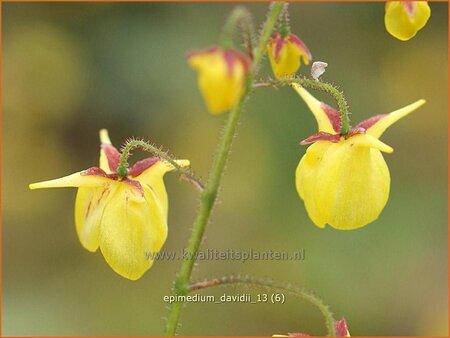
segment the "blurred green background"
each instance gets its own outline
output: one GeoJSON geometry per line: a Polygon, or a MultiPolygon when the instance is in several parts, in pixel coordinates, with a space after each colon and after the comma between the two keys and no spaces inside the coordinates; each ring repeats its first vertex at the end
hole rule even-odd
{"type": "MultiPolygon", "coordinates": [[[[215,117],[208,114],[196,86],[196,74],[185,64],[185,51],[216,43],[227,13],[237,4],[213,3],[3,3],[3,140],[2,144],[3,258],[3,335],[162,335],[167,307],[162,297],[169,294],[180,261],[158,261],[137,283],[121,278],[108,267],[100,253],[92,254],[81,248],[74,229],[73,206],[76,189],[28,191],[28,183],[59,177],[96,165],[98,158],[98,129],[107,128],[117,147],[129,136],[139,136],[163,145],[180,158],[189,158],[200,177],[206,178],[225,116],[215,117]]],[[[294,187],[294,171],[305,149],[297,143],[317,130],[311,113],[292,89],[259,89],[248,102],[223,181],[220,198],[204,240],[202,249],[306,250],[305,261],[203,261],[195,268],[194,279],[242,272],[294,283],[314,291],[330,305],[337,318],[346,317],[352,335],[447,335],[448,302],[447,287],[447,3],[431,3],[432,15],[427,26],[408,42],[401,42],[388,35],[383,25],[384,5],[380,3],[293,3],[290,8],[292,28],[308,45],[315,60],[329,62],[323,79],[338,84],[349,100],[354,124],[372,115],[391,111],[424,97],[428,103],[385,133],[382,140],[396,149],[393,155],[384,155],[391,171],[392,184],[390,199],[379,220],[359,230],[348,232],[316,228],[309,219],[294,187]]],[[[183,310],[181,335],[270,335],[274,333],[301,332],[324,336],[323,320],[315,307],[288,296],[285,305],[212,304],[190,304],[183,310]]],[[[180,250],[186,243],[198,205],[198,193],[186,182],[179,181],[175,173],[165,176],[170,199],[169,236],[163,250],[180,250]]],[[[264,20],[267,3],[246,4],[258,25],[264,20]]],[[[241,288],[219,288],[203,291],[202,295],[247,292],[241,288]]],[[[271,74],[265,59],[261,77],[271,74]]],[[[301,73],[308,74],[310,67],[302,67],[301,73]]],[[[318,94],[330,104],[334,100],[318,94]]]]}

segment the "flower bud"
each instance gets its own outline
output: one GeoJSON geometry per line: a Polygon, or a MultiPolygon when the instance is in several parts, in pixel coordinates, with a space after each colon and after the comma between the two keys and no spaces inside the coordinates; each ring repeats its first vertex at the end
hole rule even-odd
{"type": "Polygon", "coordinates": [[[208,49],[193,52],[188,55],[188,62],[190,66],[198,72],[198,85],[210,113],[217,115],[229,110],[238,102],[243,92],[245,79],[248,73],[250,65],[248,58],[235,49],[225,49],[218,47],[212,47],[208,49]]]}
{"type": "Polygon", "coordinates": [[[415,36],[417,32],[425,26],[431,14],[430,7],[426,1],[393,1],[386,3],[385,12],[385,18],[384,18],[386,29],[390,34],[400,40],[405,41],[410,39],[415,36]]]}
{"type": "Polygon", "coordinates": [[[284,38],[280,33],[275,33],[269,41],[269,42],[266,48],[274,75],[279,79],[285,77],[289,77],[295,74],[301,66],[301,59],[303,59],[304,64],[308,65],[312,58],[309,49],[299,37],[289,32],[284,38]]]}

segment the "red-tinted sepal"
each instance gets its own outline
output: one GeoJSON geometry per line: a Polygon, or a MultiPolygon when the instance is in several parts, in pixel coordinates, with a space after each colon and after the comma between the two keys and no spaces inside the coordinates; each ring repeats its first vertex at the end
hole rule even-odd
{"type": "MultiPolygon", "coordinates": [[[[98,176],[107,178],[115,181],[119,181],[119,176],[115,173],[107,174],[105,171],[98,167],[91,167],[81,172],[81,175],[86,176],[98,176]]],[[[138,190],[142,197],[143,195],[144,197],[144,191],[139,181],[132,180],[126,177],[121,180],[121,181],[130,185],[137,190],[138,190]]],[[[144,159],[143,161],[139,161],[141,162],[145,161],[144,159]]],[[[138,161],[135,165],[139,163],[138,161]]]]}
{"type": "Polygon", "coordinates": [[[128,174],[129,175],[135,177],[139,175],[146,170],[158,162],[161,159],[158,157],[151,157],[144,159],[137,162],[129,169],[128,174]]]}
{"type": "Polygon", "coordinates": [[[336,336],[339,337],[345,337],[350,336],[345,318],[340,319],[342,320],[336,320],[334,323],[334,327],[336,336]]]}
{"type": "Polygon", "coordinates": [[[108,161],[108,164],[111,171],[114,172],[116,171],[120,161],[120,153],[115,147],[110,144],[106,144],[104,143],[100,145],[105,154],[108,161]]]}
{"type": "Polygon", "coordinates": [[[371,117],[357,124],[353,129],[360,128],[366,130],[368,129],[376,123],[383,118],[387,116],[387,114],[380,114],[371,117]]]}
{"type": "Polygon", "coordinates": [[[319,132],[317,133],[312,135],[300,142],[300,145],[306,145],[317,142],[318,141],[329,141],[335,143],[339,142],[340,138],[340,134],[332,134],[324,132],[319,132]]]}
{"type": "Polygon", "coordinates": [[[321,107],[326,114],[335,132],[339,133],[341,129],[342,124],[341,115],[337,110],[330,106],[325,103],[321,102],[321,107]]]}

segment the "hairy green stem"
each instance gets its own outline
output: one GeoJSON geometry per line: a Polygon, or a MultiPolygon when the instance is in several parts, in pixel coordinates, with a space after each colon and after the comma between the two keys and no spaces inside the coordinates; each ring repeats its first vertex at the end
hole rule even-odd
{"type": "Polygon", "coordinates": [[[281,2],[273,2],[267,15],[267,17],[261,32],[258,43],[256,47],[255,55],[253,63],[253,74],[256,74],[258,70],[259,64],[264,54],[266,49],[267,43],[271,36],[275,26],[284,7],[285,3],[281,2]]]}
{"type": "Polygon", "coordinates": [[[301,288],[289,285],[275,284],[272,280],[259,279],[249,276],[228,276],[226,277],[216,278],[196,283],[190,285],[189,289],[190,293],[192,291],[204,289],[220,285],[245,285],[272,290],[276,290],[287,293],[307,301],[317,307],[322,314],[325,320],[328,336],[336,336],[334,325],[335,320],[332,313],[327,305],[319,298],[312,293],[301,288]]]}
{"type": "Polygon", "coordinates": [[[234,44],[233,40],[236,29],[239,25],[241,27],[244,34],[244,39],[251,49],[251,39],[254,30],[250,12],[246,8],[242,7],[235,7],[231,13],[228,17],[226,24],[225,24],[222,32],[221,45],[225,48],[233,48],[234,44]]]}
{"type": "Polygon", "coordinates": [[[119,177],[126,177],[128,170],[128,160],[131,155],[131,151],[134,149],[139,148],[156,156],[167,162],[167,163],[171,165],[184,176],[184,178],[194,185],[197,188],[201,191],[204,189],[204,184],[198,179],[194,175],[189,168],[183,167],[178,164],[175,159],[160,147],[155,146],[150,143],[143,140],[131,139],[126,141],[122,148],[119,164],[116,172],[119,177]]]}
{"type": "Polygon", "coordinates": [[[288,7],[289,7],[289,3],[286,3],[284,6],[280,20],[280,26],[279,31],[281,35],[283,38],[287,37],[290,32],[289,16],[289,12],[288,7]]]}
{"type": "Polygon", "coordinates": [[[282,86],[289,85],[293,83],[297,83],[304,87],[306,87],[318,90],[323,91],[331,95],[336,101],[338,105],[341,116],[342,123],[340,132],[342,136],[346,134],[350,131],[350,125],[348,105],[343,93],[337,88],[333,85],[329,83],[301,77],[296,77],[292,78],[278,80],[271,80],[254,84],[254,88],[263,87],[282,86]]]}
{"type": "MultiPolygon", "coordinates": [[[[184,260],[177,275],[174,286],[174,292],[176,296],[186,295],[189,289],[189,284],[192,272],[196,259],[196,255],[199,250],[205,229],[209,221],[211,213],[215,203],[221,179],[230,151],[232,142],[242,110],[245,101],[252,87],[255,71],[264,53],[266,45],[280,14],[283,7],[283,3],[277,3],[272,4],[261,34],[255,53],[253,69],[249,74],[246,81],[246,87],[239,101],[231,111],[220,142],[215,157],[206,186],[201,195],[200,202],[200,207],[193,228],[192,232],[185,250],[188,258],[184,260]]],[[[165,335],[173,335],[176,333],[183,302],[179,301],[172,303],[167,320],[165,335]]]]}

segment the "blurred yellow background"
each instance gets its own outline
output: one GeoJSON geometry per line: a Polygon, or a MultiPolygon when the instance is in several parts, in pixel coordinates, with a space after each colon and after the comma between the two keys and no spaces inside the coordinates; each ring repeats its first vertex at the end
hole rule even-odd
{"type": "MultiPolygon", "coordinates": [[[[28,191],[28,183],[59,177],[96,165],[99,151],[98,129],[107,128],[116,147],[132,135],[162,144],[178,157],[190,159],[196,173],[205,180],[225,117],[209,116],[196,87],[196,76],[183,59],[186,51],[216,43],[227,14],[236,4],[211,3],[3,3],[3,174],[2,178],[3,222],[3,335],[162,335],[167,307],[162,297],[169,294],[180,261],[158,261],[137,283],[121,278],[108,267],[100,253],[92,254],[80,247],[74,228],[73,206],[76,189],[28,191]]],[[[305,249],[305,261],[203,261],[195,268],[194,279],[240,272],[298,284],[321,296],[338,318],[346,317],[352,335],[447,335],[448,302],[447,287],[447,40],[447,3],[431,3],[432,15],[427,26],[408,42],[400,42],[386,33],[383,22],[383,3],[292,3],[290,7],[292,29],[309,47],[315,60],[329,63],[323,79],[339,85],[348,98],[354,124],[370,116],[391,111],[424,97],[428,103],[392,128],[381,138],[396,150],[385,157],[391,172],[391,197],[379,220],[361,229],[348,232],[316,228],[309,219],[294,186],[294,171],[306,148],[297,143],[316,131],[315,121],[306,106],[292,89],[258,89],[248,101],[223,181],[220,198],[201,249],[267,250],[292,251],[305,249]]],[[[183,310],[181,335],[270,335],[274,333],[299,332],[321,335],[326,333],[320,313],[310,305],[288,296],[285,305],[213,304],[190,304],[183,310]]],[[[186,243],[198,205],[196,190],[173,174],[165,176],[170,199],[169,236],[163,250],[180,250],[186,243]]],[[[264,20],[267,3],[246,4],[258,25],[264,20]]],[[[240,288],[208,289],[201,294],[231,294],[249,291],[240,288]]],[[[267,59],[261,74],[270,74],[267,59]]],[[[335,104],[328,96],[316,94],[330,104],[335,104]]],[[[310,67],[302,67],[301,73],[308,74],[310,67]]]]}

